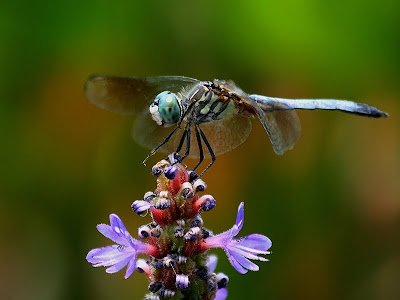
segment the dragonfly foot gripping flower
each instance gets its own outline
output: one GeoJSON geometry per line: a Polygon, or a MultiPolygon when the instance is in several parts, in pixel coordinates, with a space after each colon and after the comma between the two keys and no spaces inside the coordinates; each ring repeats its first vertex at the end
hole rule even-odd
{"type": "Polygon", "coordinates": [[[257,271],[260,267],[250,260],[268,261],[263,255],[268,255],[271,242],[266,236],[259,234],[253,234],[240,238],[236,238],[242,228],[244,220],[244,202],[239,205],[236,221],[232,228],[222,233],[215,235],[209,230],[204,227],[201,213],[213,209],[217,203],[211,195],[198,195],[206,190],[206,184],[192,172],[188,171],[179,163],[171,165],[168,161],[164,160],[155,165],[152,172],[157,178],[157,189],[153,192],[148,192],[144,195],[143,200],[137,200],[132,205],[133,211],[140,215],[150,211],[153,221],[138,228],[138,236],[141,240],[135,239],[128,231],[120,218],[115,214],[110,214],[110,224],[98,224],[97,230],[116,244],[90,250],[86,258],[94,267],[104,266],[107,273],[115,273],[126,267],[125,278],[130,277],[134,271],[145,274],[149,281],[149,292],[144,299],[226,299],[228,293],[226,287],[230,279],[223,273],[214,273],[218,257],[209,254],[209,250],[213,248],[222,248],[226,253],[233,267],[240,273],[245,274],[248,270],[257,271]],[[146,259],[138,258],[138,255],[147,255],[146,259]]]}

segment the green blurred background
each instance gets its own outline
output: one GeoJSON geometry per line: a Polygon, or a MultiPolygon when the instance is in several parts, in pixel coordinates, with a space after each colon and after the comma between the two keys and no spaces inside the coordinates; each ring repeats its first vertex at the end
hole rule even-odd
{"type": "Polygon", "coordinates": [[[147,282],[142,274],[135,274],[126,281],[120,273],[108,275],[103,268],[95,269],[84,260],[89,249],[109,243],[95,229],[96,223],[107,222],[109,213],[117,212],[135,237],[137,227],[150,220],[140,218],[131,211],[130,204],[155,188],[155,179],[141,162],[149,151],[137,145],[130,137],[133,118],[118,116],[94,107],[85,100],[82,87],[88,75],[95,73],[144,76],[159,75],[182,75],[208,80],[215,78],[232,79],[246,91],[278,97],[351,99],[375,105],[391,114],[390,119],[374,120],[336,112],[308,111],[298,112],[302,123],[302,137],[294,149],[281,157],[275,156],[263,128],[255,121],[253,132],[246,143],[228,154],[222,155],[204,178],[217,201],[217,208],[204,215],[206,225],[217,233],[232,226],[239,202],[246,202],[244,234],[255,232],[266,234],[274,241],[269,263],[260,263],[261,271],[240,275],[231,267],[222,251],[216,251],[220,258],[217,270],[228,274],[230,299],[400,299],[400,83],[400,1],[202,1],[96,1],[27,1],[2,3],[0,7],[0,244],[0,299],[141,299],[147,290],[147,282]]]}

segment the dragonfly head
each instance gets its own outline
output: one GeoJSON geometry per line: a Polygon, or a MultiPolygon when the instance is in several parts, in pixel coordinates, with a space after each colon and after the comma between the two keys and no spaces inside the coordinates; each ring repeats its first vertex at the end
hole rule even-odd
{"type": "Polygon", "coordinates": [[[178,122],[180,118],[181,114],[181,108],[178,100],[175,94],[169,91],[164,91],[157,95],[150,106],[149,110],[154,121],[159,125],[164,127],[168,127],[178,122]]]}

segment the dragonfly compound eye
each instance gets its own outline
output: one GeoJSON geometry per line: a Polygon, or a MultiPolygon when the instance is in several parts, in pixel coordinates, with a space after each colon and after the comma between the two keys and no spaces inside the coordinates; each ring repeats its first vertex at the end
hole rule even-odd
{"type": "Polygon", "coordinates": [[[178,122],[180,118],[181,113],[181,109],[177,98],[175,94],[168,91],[164,91],[156,96],[154,100],[149,109],[153,119],[159,125],[166,127],[170,126],[178,122]]]}

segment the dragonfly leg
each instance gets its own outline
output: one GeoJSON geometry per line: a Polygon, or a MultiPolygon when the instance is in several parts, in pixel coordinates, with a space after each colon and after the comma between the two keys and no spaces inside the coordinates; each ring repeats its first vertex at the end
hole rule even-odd
{"type": "MultiPolygon", "coordinates": [[[[186,131],[187,131],[186,127],[183,133],[178,146],[175,152],[176,152],[178,155],[180,151],[187,136],[186,131]]],[[[164,159],[167,160],[169,159],[169,155],[167,158],[164,159]]]]}
{"type": "Polygon", "coordinates": [[[184,129],[180,142],[179,140],[179,144],[178,147],[177,147],[175,152],[178,153],[180,152],[178,151],[181,151],[183,144],[185,141],[187,137],[187,132],[189,124],[187,124],[185,130],[184,129]]]}
{"type": "Polygon", "coordinates": [[[186,138],[187,138],[187,128],[185,128],[184,133],[183,133],[178,146],[175,152],[177,153],[181,152],[179,151],[181,150],[186,138]]]}
{"type": "Polygon", "coordinates": [[[182,147],[185,140],[186,140],[186,148],[184,156],[180,157],[179,162],[178,160],[171,164],[174,165],[177,163],[182,163],[183,160],[189,155],[190,149],[190,137],[191,135],[190,126],[191,125],[187,124],[181,139],[176,151],[178,154],[182,147]]]}
{"type": "Polygon", "coordinates": [[[200,132],[202,138],[204,142],[207,147],[207,148],[210,153],[212,161],[209,164],[205,169],[199,176],[200,177],[202,177],[207,170],[212,166],[216,159],[216,158],[211,146],[208,141],[205,135],[199,126],[198,127],[198,128],[200,132]]]}
{"type": "Polygon", "coordinates": [[[154,148],[143,161],[143,165],[147,166],[146,165],[147,160],[159,150],[163,145],[167,143],[170,139],[176,132],[180,127],[178,125],[164,140],[164,141],[154,148]]]}
{"type": "Polygon", "coordinates": [[[198,125],[196,125],[195,129],[197,142],[199,150],[199,162],[194,166],[193,171],[195,171],[200,164],[201,164],[204,159],[204,157],[202,145],[201,139],[198,127],[198,125]]]}
{"type": "Polygon", "coordinates": [[[186,150],[184,156],[182,157],[182,161],[189,155],[190,151],[191,133],[191,128],[189,124],[186,130],[186,136],[187,134],[186,143],[186,150]]]}

